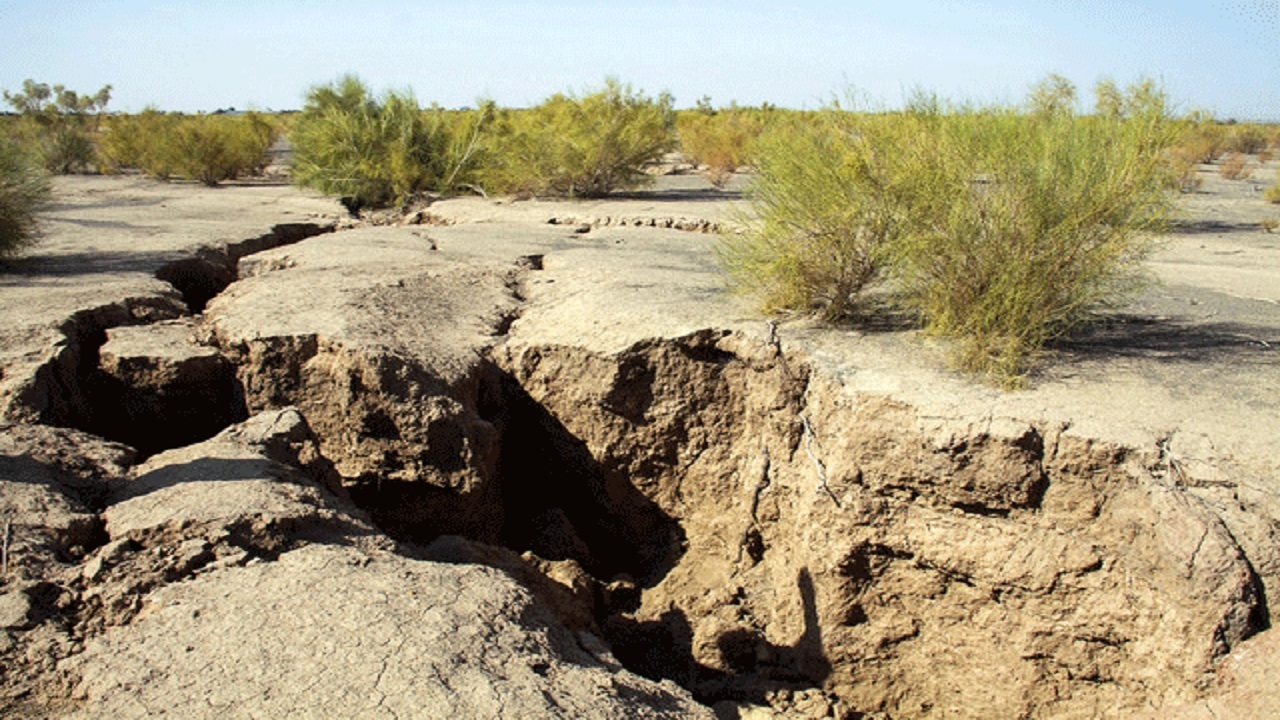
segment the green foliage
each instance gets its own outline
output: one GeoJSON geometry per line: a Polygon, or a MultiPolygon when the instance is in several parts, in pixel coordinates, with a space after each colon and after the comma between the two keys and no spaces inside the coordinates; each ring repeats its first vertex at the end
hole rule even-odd
{"type": "Polygon", "coordinates": [[[1072,328],[1093,307],[1120,299],[1138,283],[1138,263],[1150,249],[1153,235],[1169,206],[1164,151],[1175,138],[1160,96],[1139,86],[1123,98],[1124,113],[1077,118],[1062,84],[1051,79],[1033,94],[1030,115],[999,108],[953,108],[931,97],[917,97],[904,113],[878,116],[827,110],[821,122],[768,133],[757,146],[758,180],[749,192],[755,217],[751,231],[725,238],[721,253],[738,282],[761,292],[768,308],[823,309],[829,316],[858,310],[858,294],[883,277],[900,301],[917,312],[931,333],[949,338],[957,367],[1015,385],[1047,342],[1072,328]]]}
{"type": "Polygon", "coordinates": [[[491,103],[473,112],[451,113],[435,108],[424,112],[410,93],[389,92],[379,100],[355,76],[346,76],[333,84],[315,87],[308,92],[305,108],[295,120],[291,135],[294,151],[293,175],[295,182],[342,198],[351,209],[402,203],[416,193],[428,191],[446,191],[471,180],[470,172],[477,161],[481,135],[493,112],[491,103]]]}
{"type": "Polygon", "coordinates": [[[267,161],[267,151],[278,136],[278,129],[264,116],[254,113],[237,116],[187,116],[160,113],[152,108],[137,115],[112,117],[107,125],[100,152],[104,168],[114,170],[131,167],[159,180],[179,177],[197,180],[211,187],[223,181],[261,172],[267,161]]]}
{"type": "Polygon", "coordinates": [[[60,85],[51,86],[28,79],[23,82],[23,89],[18,93],[3,92],[4,100],[22,116],[14,134],[23,144],[32,148],[40,163],[50,171],[64,174],[87,171],[95,162],[93,136],[97,132],[100,118],[110,98],[111,85],[105,86],[93,95],[81,95],[60,85]]]}
{"type": "Polygon", "coordinates": [[[994,111],[938,118],[930,161],[934,176],[920,193],[908,194],[911,226],[897,246],[896,271],[903,282],[909,303],[920,311],[931,332],[953,338],[953,359],[960,368],[1015,384],[1045,343],[1071,329],[1092,308],[1120,299],[1136,286],[1138,263],[1151,248],[1152,235],[1169,207],[1160,152],[1170,139],[1161,116],[1096,121],[1064,115],[1030,118],[994,111]]]}
{"type": "Polygon", "coordinates": [[[680,112],[676,118],[676,129],[681,152],[694,164],[705,167],[708,178],[719,187],[731,173],[748,163],[755,140],[762,132],[772,112],[732,107],[718,111],[710,109],[709,102],[706,107],[700,106],[697,110],[680,112]]]}
{"type": "Polygon", "coordinates": [[[275,141],[277,134],[275,127],[260,115],[249,113],[243,116],[227,117],[202,115],[183,118],[176,123],[171,134],[163,136],[161,154],[171,164],[174,175],[190,178],[211,186],[246,175],[261,173],[267,162],[267,151],[275,141]]]}
{"type": "Polygon", "coordinates": [[[0,138],[0,259],[11,256],[34,240],[37,233],[37,212],[44,207],[48,199],[50,188],[47,178],[20,146],[6,138],[0,138]]]}
{"type": "Polygon", "coordinates": [[[23,90],[17,93],[3,92],[3,97],[8,104],[21,114],[30,116],[41,117],[51,122],[64,115],[82,115],[97,114],[103,112],[110,99],[112,87],[108,84],[93,95],[81,95],[60,85],[51,86],[28,79],[23,82],[23,90]]]}
{"type": "Polygon", "coordinates": [[[133,168],[149,176],[160,179],[167,179],[173,174],[173,167],[164,148],[166,138],[170,137],[181,118],[175,114],[166,114],[150,107],[135,115],[114,115],[107,120],[99,149],[100,160],[104,171],[115,172],[125,168],[133,168]]]}
{"type": "Polygon", "coordinates": [[[830,318],[856,313],[859,294],[867,284],[878,278],[903,207],[895,204],[891,188],[894,159],[889,154],[899,143],[900,125],[869,115],[858,115],[831,108],[808,120],[796,119],[775,125],[755,142],[755,165],[759,176],[747,190],[754,214],[745,220],[753,227],[749,232],[725,236],[718,250],[738,288],[758,293],[766,310],[817,310],[830,318]]]}
{"type": "Polygon", "coordinates": [[[1073,114],[1076,101],[1076,89],[1073,83],[1063,76],[1056,74],[1050,74],[1034,85],[1028,98],[1028,105],[1032,113],[1038,115],[1048,115],[1073,114]]]}
{"type": "Polygon", "coordinates": [[[601,197],[616,189],[634,188],[648,179],[639,169],[643,164],[657,160],[670,144],[670,128],[673,122],[672,101],[667,95],[652,99],[611,78],[602,90],[580,97],[556,93],[535,108],[520,111],[504,110],[497,115],[489,142],[488,158],[480,175],[482,184],[490,192],[526,195],[560,195],[574,197],[601,197]]]}
{"type": "Polygon", "coordinates": [[[1271,134],[1268,128],[1262,125],[1251,123],[1232,125],[1226,132],[1224,142],[1224,149],[1228,152],[1232,152],[1244,154],[1256,154],[1266,149],[1271,143],[1271,134]]]}

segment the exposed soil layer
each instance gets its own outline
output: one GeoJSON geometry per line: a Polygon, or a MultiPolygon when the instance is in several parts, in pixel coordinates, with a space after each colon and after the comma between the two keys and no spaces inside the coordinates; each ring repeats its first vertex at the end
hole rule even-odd
{"type": "Polygon", "coordinates": [[[119,329],[115,344],[124,347],[102,355],[112,329],[170,321],[202,311],[209,300],[237,279],[237,261],[245,256],[333,231],[332,224],[290,223],[277,225],[269,232],[250,239],[199,248],[195,257],[166,262],[155,271],[155,277],[171,285],[178,293],[136,297],[76,313],[58,328],[63,337],[54,357],[35,372],[36,376],[7,411],[8,417],[85,430],[106,438],[130,444],[147,453],[209,438],[228,424],[246,417],[231,370],[215,352],[199,350],[193,335],[188,343],[175,338],[149,339],[158,332],[152,328],[141,334],[119,329]]]}
{"type": "Polygon", "coordinates": [[[458,535],[584,568],[564,614],[588,619],[625,666],[650,678],[675,680],[704,702],[775,703],[811,688],[836,717],[872,713],[911,717],[981,708],[997,717],[1116,713],[1193,699],[1210,684],[1215,661],[1268,624],[1264,588],[1245,554],[1217,515],[1143,458],[1029,425],[932,427],[908,407],[872,396],[851,395],[780,349],[719,330],[643,343],[612,356],[559,346],[504,347],[452,382],[395,357],[371,357],[333,343],[265,341],[234,351],[248,406],[258,410],[296,406],[318,432],[316,452],[337,468],[343,490],[390,536],[424,546],[441,535],[458,535]]]}
{"type": "Polygon", "coordinates": [[[164,264],[158,275],[178,289],[83,311],[64,325],[66,341],[10,400],[0,444],[0,516],[6,521],[0,607],[0,710],[15,716],[143,717],[157,710],[207,717],[250,703],[265,715],[303,713],[319,699],[348,715],[391,716],[431,706],[438,715],[668,717],[748,716],[864,718],[1128,716],[1224,695],[1225,706],[1261,689],[1244,657],[1266,647],[1280,572],[1280,517],[1274,497],[1250,485],[1191,475],[1166,440],[1149,449],[1090,439],[1048,421],[945,418],[849,382],[798,344],[716,325],[622,342],[573,342],[526,319],[558,256],[601,251],[557,221],[503,249],[474,244],[476,227],[440,225],[438,235],[371,227],[324,238],[324,226],[286,225],[261,238],[164,264]]]}

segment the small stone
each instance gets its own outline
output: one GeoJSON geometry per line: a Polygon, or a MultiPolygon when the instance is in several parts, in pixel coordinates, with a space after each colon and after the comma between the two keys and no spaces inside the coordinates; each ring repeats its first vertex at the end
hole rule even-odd
{"type": "Polygon", "coordinates": [[[104,558],[100,555],[96,555],[87,562],[85,564],[82,569],[82,577],[89,581],[96,581],[103,575],[105,568],[104,558]]]}
{"type": "Polygon", "coordinates": [[[26,593],[20,590],[16,590],[0,595],[0,628],[9,629],[25,629],[30,627],[31,603],[30,599],[26,593]]]}

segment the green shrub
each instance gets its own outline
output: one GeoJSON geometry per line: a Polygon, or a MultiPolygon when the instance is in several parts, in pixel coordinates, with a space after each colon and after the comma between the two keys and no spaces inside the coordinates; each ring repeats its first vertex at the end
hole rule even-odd
{"type": "Polygon", "coordinates": [[[0,138],[0,259],[10,257],[35,239],[37,232],[36,213],[46,205],[50,190],[47,178],[19,145],[7,138],[0,138]]]}
{"type": "Polygon", "coordinates": [[[829,316],[858,310],[858,295],[869,285],[884,277],[900,302],[917,312],[929,332],[949,338],[957,367],[1015,385],[1047,342],[1072,328],[1090,309],[1123,297],[1139,280],[1138,267],[1170,202],[1164,152],[1175,138],[1159,93],[1128,93],[1128,113],[1077,118],[1061,83],[1051,82],[1037,89],[1029,114],[1001,108],[948,108],[935,98],[916,96],[906,112],[892,115],[856,115],[829,109],[820,123],[767,133],[757,146],[758,181],[749,190],[754,215],[750,231],[724,238],[721,253],[738,282],[760,292],[769,308],[823,309],[829,316]]]}
{"type": "Polygon", "coordinates": [[[794,120],[774,126],[757,140],[755,147],[756,180],[746,189],[752,208],[750,216],[742,219],[752,229],[724,237],[718,250],[737,288],[758,293],[766,311],[793,310],[817,310],[830,319],[857,313],[860,292],[879,276],[903,208],[894,202],[892,175],[899,171],[891,154],[903,127],[873,116],[858,115],[831,108],[808,121],[794,120]]]}
{"type": "Polygon", "coordinates": [[[350,209],[402,203],[418,192],[446,191],[472,180],[470,171],[477,161],[481,134],[492,113],[491,104],[470,112],[451,113],[435,108],[424,112],[410,93],[389,92],[380,100],[373,98],[365,85],[354,76],[347,76],[334,83],[310,89],[303,112],[294,119],[291,134],[294,152],[293,178],[297,183],[343,199],[350,209]]]}
{"type": "Polygon", "coordinates": [[[1047,342],[1070,330],[1092,308],[1119,300],[1137,285],[1139,263],[1150,250],[1154,234],[1169,205],[1161,150],[1172,140],[1160,115],[1105,120],[1077,118],[1067,113],[1032,118],[996,111],[937,118],[933,179],[907,198],[911,221],[896,247],[895,269],[911,303],[922,315],[930,332],[953,338],[953,361],[962,369],[1015,385],[1047,342]]]}
{"type": "Polygon", "coordinates": [[[109,118],[105,125],[99,150],[99,156],[103,172],[116,172],[130,167],[157,179],[168,179],[173,171],[170,161],[165,157],[164,140],[171,136],[181,117],[175,114],[166,114],[150,107],[135,115],[116,115],[109,118]]]}
{"type": "Polygon", "coordinates": [[[22,91],[15,93],[4,91],[4,100],[22,116],[15,133],[22,143],[30,147],[41,164],[49,171],[64,174],[88,171],[96,162],[95,149],[93,139],[98,130],[100,119],[110,98],[111,85],[104,86],[94,95],[81,95],[60,85],[49,86],[29,79],[24,81],[22,91]]]}
{"type": "Polygon", "coordinates": [[[718,186],[723,184],[732,172],[748,163],[754,142],[763,130],[767,121],[768,111],[730,108],[717,111],[699,110],[682,112],[677,115],[676,128],[680,150],[692,164],[705,167],[708,178],[718,186]]]}
{"type": "Polygon", "coordinates": [[[113,117],[107,124],[100,152],[104,169],[113,170],[131,167],[159,180],[180,177],[199,181],[210,186],[243,176],[261,173],[267,162],[267,151],[278,136],[277,128],[266,118],[253,112],[240,116],[182,116],[149,109],[138,115],[113,117]]]}
{"type": "Polygon", "coordinates": [[[210,186],[247,175],[260,174],[267,163],[267,151],[275,141],[277,132],[274,127],[261,116],[251,113],[234,117],[210,116],[195,116],[183,118],[175,124],[171,135],[166,136],[162,142],[161,154],[173,169],[172,174],[196,180],[210,186]]]}
{"type": "Polygon", "coordinates": [[[1224,145],[1225,151],[1245,154],[1255,154],[1266,149],[1270,144],[1271,139],[1269,130],[1264,126],[1251,123],[1232,125],[1225,133],[1224,145]]]}
{"type": "Polygon", "coordinates": [[[506,194],[601,197],[616,189],[634,188],[649,179],[639,170],[643,164],[657,160],[671,144],[670,128],[673,121],[670,97],[650,98],[611,78],[602,90],[580,97],[556,93],[535,108],[518,111],[506,110],[498,113],[488,147],[489,153],[480,180],[487,191],[506,194]]]}

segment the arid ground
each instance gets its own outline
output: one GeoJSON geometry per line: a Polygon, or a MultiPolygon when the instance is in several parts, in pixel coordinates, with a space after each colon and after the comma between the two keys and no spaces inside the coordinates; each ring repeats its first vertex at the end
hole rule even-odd
{"type": "Polygon", "coordinates": [[[712,232],[733,222],[744,177],[719,191],[694,174],[663,175],[652,188],[600,202],[451,198],[376,225],[350,218],[335,201],[269,182],[209,188],[126,177],[61,177],[41,243],[0,273],[0,509],[5,545],[0,590],[0,713],[16,717],[974,717],[1258,717],[1276,706],[1280,640],[1268,629],[1280,611],[1280,238],[1257,223],[1280,212],[1261,198],[1262,181],[1224,181],[1205,166],[1202,190],[1179,199],[1180,217],[1149,265],[1155,284],[1053,349],[1022,391],[999,390],[947,369],[941,346],[903,323],[825,326],[803,318],[767,319],[725,288],[712,232]]]}

